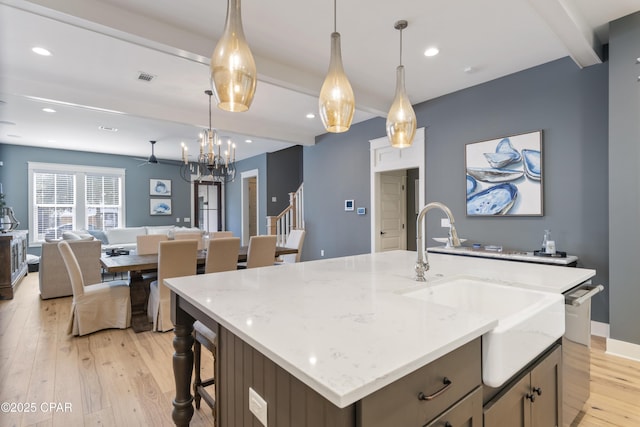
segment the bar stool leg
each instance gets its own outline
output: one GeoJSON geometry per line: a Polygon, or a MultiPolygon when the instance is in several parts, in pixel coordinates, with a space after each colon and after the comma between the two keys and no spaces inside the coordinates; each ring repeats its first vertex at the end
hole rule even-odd
{"type": "Polygon", "coordinates": [[[193,386],[194,392],[195,408],[199,410],[200,408],[201,397],[198,391],[198,388],[201,384],[201,378],[200,374],[201,364],[201,343],[194,339],[194,345],[193,349],[194,353],[194,381],[193,386]]]}

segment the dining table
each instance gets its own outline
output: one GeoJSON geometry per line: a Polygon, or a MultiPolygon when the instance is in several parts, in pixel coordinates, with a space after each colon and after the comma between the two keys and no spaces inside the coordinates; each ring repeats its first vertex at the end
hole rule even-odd
{"type": "MultiPolygon", "coordinates": [[[[116,274],[121,273],[128,273],[131,297],[131,311],[132,315],[131,326],[135,333],[152,330],[152,322],[149,322],[147,315],[147,305],[151,280],[155,280],[152,273],[157,272],[158,264],[158,254],[139,255],[134,253],[115,255],[104,253],[99,260],[104,273],[116,274]]],[[[290,254],[294,254],[298,252],[297,248],[289,248],[281,246],[276,246],[275,257],[290,254]]],[[[241,246],[238,255],[238,263],[247,261],[248,246],[241,246]]],[[[206,261],[206,250],[199,250],[197,254],[197,263],[199,267],[204,266],[206,261]]]]}

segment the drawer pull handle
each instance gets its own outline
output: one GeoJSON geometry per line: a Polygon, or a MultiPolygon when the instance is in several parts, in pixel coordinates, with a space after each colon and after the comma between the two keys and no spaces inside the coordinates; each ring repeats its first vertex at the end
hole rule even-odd
{"type": "Polygon", "coordinates": [[[525,395],[526,398],[532,402],[535,402],[535,395],[533,394],[529,394],[529,393],[525,395]]]}
{"type": "Polygon", "coordinates": [[[434,399],[443,393],[452,385],[452,381],[446,377],[442,380],[444,385],[442,388],[431,395],[428,396],[421,392],[418,395],[418,399],[422,401],[429,401],[434,399]]]}
{"type": "Polygon", "coordinates": [[[535,387],[531,390],[534,392],[539,396],[543,393],[542,392],[541,388],[537,387],[535,387]]]}

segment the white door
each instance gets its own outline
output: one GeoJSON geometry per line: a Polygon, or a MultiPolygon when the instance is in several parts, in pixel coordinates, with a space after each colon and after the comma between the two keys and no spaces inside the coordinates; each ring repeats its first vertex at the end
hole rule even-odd
{"type": "Polygon", "coordinates": [[[380,173],[380,205],[379,210],[380,228],[380,243],[379,247],[380,251],[388,251],[393,250],[406,249],[406,175],[405,171],[398,172],[380,173]]]}

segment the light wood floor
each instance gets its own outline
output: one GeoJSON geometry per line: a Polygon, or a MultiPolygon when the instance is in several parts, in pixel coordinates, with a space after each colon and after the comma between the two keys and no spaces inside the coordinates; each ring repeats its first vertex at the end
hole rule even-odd
{"type": "MultiPolygon", "coordinates": [[[[13,301],[0,301],[0,403],[35,404],[36,412],[10,413],[0,412],[0,426],[167,426],[173,425],[171,418],[171,402],[174,395],[174,383],[172,370],[173,334],[148,332],[136,334],[131,329],[102,331],[88,336],[72,338],[66,334],[71,298],[61,298],[43,301],[39,298],[37,273],[31,273],[23,280],[13,301]]],[[[580,420],[573,426],[588,427],[619,426],[623,427],[640,426],[640,363],[604,353],[605,340],[594,336],[592,350],[592,370],[591,397],[580,420]]],[[[201,410],[195,411],[192,426],[213,425],[213,417],[204,402],[201,410]]],[[[212,363],[209,355],[204,350],[203,377],[210,376],[212,363]]]]}
{"type": "MultiPolygon", "coordinates": [[[[146,332],[137,334],[130,330],[107,330],[81,337],[70,337],[66,333],[71,297],[42,301],[39,297],[37,273],[31,273],[22,281],[13,300],[0,301],[0,403],[35,404],[36,412],[20,413],[0,413],[0,426],[62,426],[66,427],[85,426],[172,426],[171,411],[175,388],[172,367],[173,333],[146,332]],[[54,402],[53,410],[49,410],[48,402],[54,402]],[[65,404],[71,407],[65,412],[65,404]]],[[[192,426],[213,426],[213,416],[205,403],[193,416],[192,426]]],[[[212,359],[206,349],[203,353],[203,378],[208,378],[212,372],[212,359]]]]}

